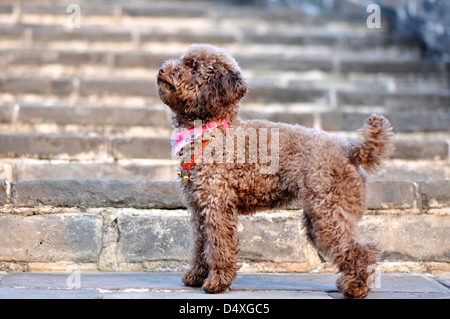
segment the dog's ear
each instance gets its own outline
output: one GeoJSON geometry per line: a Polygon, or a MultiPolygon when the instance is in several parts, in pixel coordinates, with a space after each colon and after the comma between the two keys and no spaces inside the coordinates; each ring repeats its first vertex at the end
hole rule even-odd
{"type": "Polygon", "coordinates": [[[223,112],[226,117],[228,110],[228,106],[236,105],[244,96],[247,91],[247,85],[240,72],[231,72],[218,73],[212,78],[203,91],[202,101],[206,108],[206,109],[211,115],[220,117],[219,114],[223,112]]]}

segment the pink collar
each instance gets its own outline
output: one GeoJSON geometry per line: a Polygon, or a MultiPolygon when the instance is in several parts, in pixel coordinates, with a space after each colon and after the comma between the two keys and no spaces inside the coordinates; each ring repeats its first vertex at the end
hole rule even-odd
{"type": "Polygon", "coordinates": [[[179,153],[182,148],[189,143],[194,140],[200,135],[205,132],[216,128],[222,125],[226,130],[227,137],[229,134],[229,130],[230,128],[227,120],[221,121],[214,121],[209,123],[205,126],[200,128],[199,126],[189,130],[176,133],[175,136],[174,141],[171,141],[173,152],[175,156],[179,153]]]}

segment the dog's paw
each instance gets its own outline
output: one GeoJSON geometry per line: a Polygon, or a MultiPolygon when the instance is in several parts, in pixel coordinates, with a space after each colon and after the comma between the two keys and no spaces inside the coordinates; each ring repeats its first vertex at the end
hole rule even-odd
{"type": "Polygon", "coordinates": [[[203,269],[192,269],[183,274],[182,281],[186,286],[193,287],[201,287],[203,284],[208,274],[207,270],[203,269]]]}
{"type": "Polygon", "coordinates": [[[345,276],[341,276],[336,280],[336,285],[340,293],[342,293],[345,297],[353,299],[361,299],[367,297],[371,289],[366,282],[358,278],[350,278],[345,276]]]}
{"type": "Polygon", "coordinates": [[[229,273],[225,271],[211,271],[208,277],[204,282],[202,287],[205,292],[214,294],[221,293],[225,291],[229,288],[235,277],[235,272],[229,273]]]}

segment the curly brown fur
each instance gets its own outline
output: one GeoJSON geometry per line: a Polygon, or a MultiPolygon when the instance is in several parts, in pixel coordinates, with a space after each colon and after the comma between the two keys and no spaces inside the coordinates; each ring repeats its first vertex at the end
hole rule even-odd
{"type": "MultiPolygon", "coordinates": [[[[376,263],[378,248],[363,238],[359,231],[358,222],[365,210],[368,200],[367,181],[363,169],[375,170],[392,149],[393,137],[389,123],[383,116],[372,115],[360,131],[360,140],[351,141],[325,132],[296,125],[290,125],[260,120],[244,121],[237,116],[241,100],[247,91],[247,86],[237,62],[223,50],[209,45],[194,44],[190,47],[180,59],[167,61],[160,70],[157,79],[157,87],[161,100],[173,110],[173,127],[181,129],[192,129],[198,119],[205,124],[211,121],[228,119],[231,129],[231,136],[221,139],[228,141],[240,138],[237,132],[254,132],[244,139],[242,150],[237,142],[230,148],[216,140],[204,152],[212,155],[189,169],[189,183],[180,182],[184,201],[191,213],[192,237],[193,249],[190,269],[183,275],[183,282],[189,286],[201,286],[207,293],[221,293],[231,285],[239,268],[237,221],[239,214],[250,214],[259,210],[281,207],[299,199],[304,207],[303,222],[309,242],[323,255],[332,260],[343,276],[337,281],[338,288],[346,297],[363,298],[369,293],[368,277],[372,274],[370,266],[376,263]],[[253,147],[259,150],[273,142],[278,144],[277,170],[269,173],[264,172],[264,163],[260,158],[253,162],[248,154],[253,147]],[[246,151],[245,162],[235,160],[246,151]],[[231,155],[231,161],[222,159],[221,154],[231,155]],[[279,134],[262,136],[270,130],[279,134]]],[[[225,136],[225,130],[221,127],[214,130],[217,136],[225,136]]],[[[207,140],[209,135],[204,133],[201,140],[207,140]]]]}

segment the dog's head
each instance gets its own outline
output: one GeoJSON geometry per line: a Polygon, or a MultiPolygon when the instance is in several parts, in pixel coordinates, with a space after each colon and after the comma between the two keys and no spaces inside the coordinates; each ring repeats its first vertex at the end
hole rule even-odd
{"type": "Polygon", "coordinates": [[[192,44],[179,60],[170,60],[164,63],[157,76],[156,81],[159,96],[163,102],[171,108],[177,118],[178,125],[190,123],[196,120],[201,120],[206,122],[225,119],[232,121],[238,112],[239,103],[247,91],[247,85],[235,60],[223,50],[210,45],[200,44],[192,44]]]}

